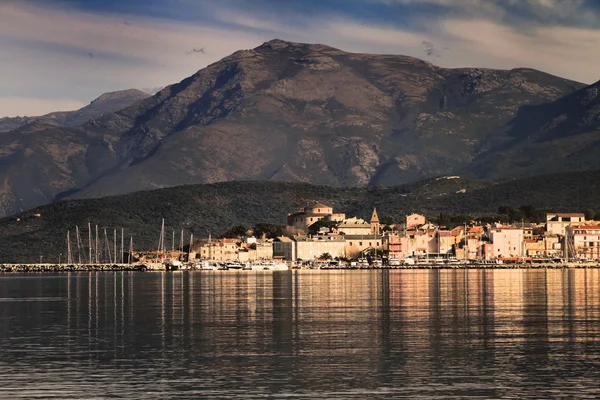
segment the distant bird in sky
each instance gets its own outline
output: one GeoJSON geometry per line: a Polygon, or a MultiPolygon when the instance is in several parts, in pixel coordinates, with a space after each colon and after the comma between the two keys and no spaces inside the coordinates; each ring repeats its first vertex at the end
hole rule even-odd
{"type": "Polygon", "coordinates": [[[197,54],[201,53],[202,54],[206,54],[205,48],[203,47],[201,48],[195,48],[185,53],[188,54],[197,54]]]}
{"type": "Polygon", "coordinates": [[[88,55],[90,59],[93,59],[94,58],[94,54],[90,52],[89,51],[88,55]]]}
{"type": "MultiPolygon", "coordinates": [[[[432,42],[424,40],[421,43],[424,48],[425,53],[427,57],[432,57],[441,58],[442,56],[441,51],[437,48],[435,46],[432,42]]],[[[449,49],[448,47],[444,47],[443,46],[442,51],[448,51],[449,49]]]]}

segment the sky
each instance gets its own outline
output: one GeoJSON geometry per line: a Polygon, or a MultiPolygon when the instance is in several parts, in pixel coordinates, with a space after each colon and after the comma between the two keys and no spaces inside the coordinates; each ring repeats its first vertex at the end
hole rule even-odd
{"type": "Polygon", "coordinates": [[[443,67],[533,68],[585,83],[600,81],[600,0],[0,0],[0,117],[41,115],[53,111],[78,109],[104,92],[133,88],[151,90],[178,82],[202,68],[240,49],[249,49],[275,38],[299,42],[320,43],[354,52],[399,54],[417,57],[443,67]]]}

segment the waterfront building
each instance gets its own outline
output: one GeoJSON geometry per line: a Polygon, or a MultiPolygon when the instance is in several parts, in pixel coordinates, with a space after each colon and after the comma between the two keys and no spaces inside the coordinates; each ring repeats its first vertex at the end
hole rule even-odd
{"type": "Polygon", "coordinates": [[[273,251],[274,257],[284,259],[288,261],[306,260],[315,260],[325,254],[329,254],[330,258],[341,258],[345,257],[345,242],[344,237],[337,235],[318,235],[314,236],[308,235],[300,235],[289,237],[279,237],[273,244],[273,251]]]}
{"type": "Polygon", "coordinates": [[[382,237],[382,247],[385,252],[387,252],[389,258],[394,258],[400,260],[410,256],[408,249],[408,239],[406,236],[402,236],[396,232],[389,232],[382,237]]]}
{"type": "Polygon", "coordinates": [[[498,226],[490,228],[489,233],[490,240],[493,245],[493,258],[519,257],[524,256],[524,247],[523,230],[516,227],[498,226]]]}
{"type": "MultiPolygon", "coordinates": [[[[239,239],[233,239],[225,238],[223,239],[203,240],[195,243],[193,249],[196,253],[198,258],[219,261],[223,262],[228,261],[240,261],[239,256],[239,239]]],[[[242,255],[242,259],[248,257],[247,253],[242,255]]]]}
{"type": "Polygon", "coordinates": [[[348,258],[355,258],[359,257],[364,254],[383,250],[382,249],[382,242],[383,240],[381,235],[372,235],[369,234],[365,235],[344,235],[345,245],[345,256],[348,258]]]}
{"type": "Polygon", "coordinates": [[[588,260],[600,260],[600,225],[596,224],[580,225],[573,225],[567,226],[566,230],[567,246],[569,254],[569,258],[574,258],[588,260]]]}
{"type": "Polygon", "coordinates": [[[585,213],[547,213],[546,216],[546,232],[551,233],[549,234],[565,235],[565,228],[572,224],[580,224],[585,222],[585,213]]]}
{"type": "Polygon", "coordinates": [[[295,245],[296,245],[295,241],[290,237],[286,236],[282,236],[275,239],[273,243],[273,259],[281,259],[291,261],[295,261],[296,259],[295,245]]]}
{"type": "Polygon", "coordinates": [[[269,239],[261,239],[251,238],[254,240],[246,241],[245,247],[248,252],[248,256],[249,260],[268,260],[273,259],[273,240],[269,239]]]}
{"type": "Polygon", "coordinates": [[[435,248],[433,251],[434,253],[439,254],[448,255],[452,253],[454,248],[455,243],[454,241],[454,237],[451,231],[445,230],[437,230],[435,236],[434,244],[435,248]]]}

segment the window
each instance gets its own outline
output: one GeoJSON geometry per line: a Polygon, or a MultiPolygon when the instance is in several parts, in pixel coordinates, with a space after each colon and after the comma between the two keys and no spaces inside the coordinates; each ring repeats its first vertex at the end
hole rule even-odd
{"type": "Polygon", "coordinates": [[[352,242],[349,242],[349,246],[352,246],[352,242]]]}
{"type": "Polygon", "coordinates": [[[319,208],[318,211],[319,214],[321,212],[319,208]]]}
{"type": "Polygon", "coordinates": [[[362,246],[363,245],[362,242],[359,242],[359,246],[362,246]]]}

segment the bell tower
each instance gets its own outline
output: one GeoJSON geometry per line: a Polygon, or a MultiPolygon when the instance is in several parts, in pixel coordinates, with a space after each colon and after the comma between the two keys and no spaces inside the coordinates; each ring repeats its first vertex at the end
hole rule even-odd
{"type": "Polygon", "coordinates": [[[380,223],[377,212],[376,208],[374,208],[372,216],[370,221],[371,233],[374,234],[379,234],[380,232],[380,223]]]}

